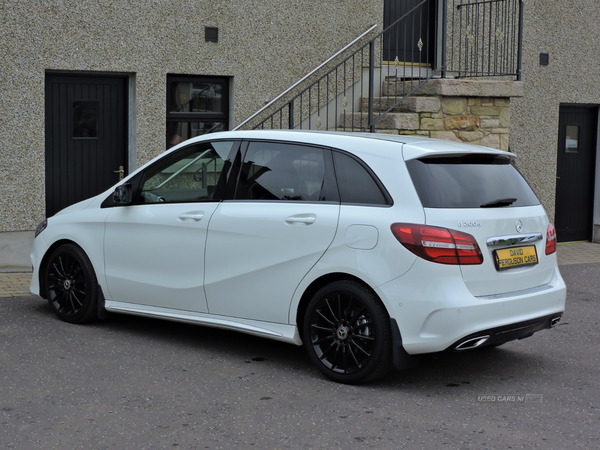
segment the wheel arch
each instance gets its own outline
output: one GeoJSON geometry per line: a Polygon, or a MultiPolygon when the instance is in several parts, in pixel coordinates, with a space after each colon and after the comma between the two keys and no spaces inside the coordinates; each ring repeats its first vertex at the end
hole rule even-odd
{"type": "MultiPolygon", "coordinates": [[[[91,262],[97,277],[98,275],[98,271],[94,264],[94,261],[90,257],[89,253],[80,245],[76,242],[72,240],[68,239],[60,239],[55,242],[46,250],[39,266],[38,276],[38,280],[40,288],[39,297],[46,299],[48,295],[46,291],[46,287],[43,282],[45,274],[47,264],[50,257],[56,249],[63,245],[69,244],[77,246],[83,252],[87,255],[91,262]]],[[[99,287],[101,291],[101,287],[99,283],[99,287]]]]}
{"type": "Polygon", "coordinates": [[[296,312],[296,323],[301,339],[303,339],[303,325],[306,309],[310,301],[319,289],[333,282],[340,281],[353,281],[368,289],[380,301],[389,317],[390,317],[389,311],[385,304],[373,288],[363,280],[356,276],[346,273],[339,272],[324,275],[314,280],[304,291],[299,302],[296,312]]]}

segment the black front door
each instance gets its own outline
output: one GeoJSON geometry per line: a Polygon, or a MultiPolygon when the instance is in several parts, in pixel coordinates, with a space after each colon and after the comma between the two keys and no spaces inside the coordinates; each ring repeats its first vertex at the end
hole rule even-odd
{"type": "Polygon", "coordinates": [[[412,64],[432,64],[435,46],[435,38],[436,0],[384,0],[384,28],[385,32],[383,38],[383,60],[388,61],[395,61],[396,56],[400,62],[412,64]],[[388,30],[389,26],[395,24],[401,18],[399,22],[388,30]]]}
{"type": "Polygon", "coordinates": [[[557,170],[556,205],[556,215],[555,224],[559,242],[570,241],[591,240],[593,229],[593,215],[596,149],[597,145],[598,115],[598,107],[568,106],[561,106],[559,122],[557,170]]]}
{"type": "Polygon", "coordinates": [[[97,195],[119,181],[121,169],[123,174],[128,173],[127,160],[127,77],[46,74],[45,123],[46,187],[46,216],[50,217],[60,210],[79,201],[97,195]]]}

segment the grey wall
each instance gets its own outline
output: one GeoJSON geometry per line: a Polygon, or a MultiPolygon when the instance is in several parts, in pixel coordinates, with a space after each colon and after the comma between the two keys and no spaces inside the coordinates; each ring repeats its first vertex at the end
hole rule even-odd
{"type": "MultiPolygon", "coordinates": [[[[234,124],[241,121],[374,23],[382,24],[383,0],[228,0],[212,1],[190,0],[97,0],[92,2],[57,0],[0,0],[0,205],[0,231],[33,230],[44,217],[45,204],[44,151],[44,77],[47,70],[125,73],[131,74],[135,90],[131,152],[140,164],[164,149],[166,73],[231,76],[234,81],[234,124]],[[204,26],[219,26],[220,43],[204,43],[204,26]]],[[[597,0],[580,0],[576,2],[550,2],[546,0],[526,0],[525,7],[523,70],[524,96],[511,102],[510,149],[518,155],[518,163],[553,219],[559,107],[561,103],[600,104],[600,7],[597,0]],[[539,52],[550,53],[550,66],[539,66],[539,52]]],[[[599,194],[596,200],[596,224],[600,215],[599,194]]]]}
{"type": "Polygon", "coordinates": [[[0,183],[0,231],[33,230],[45,215],[44,134],[44,81],[46,71],[76,71],[132,74],[135,90],[131,149],[139,165],[164,150],[166,86],[167,73],[230,76],[234,83],[233,114],[235,124],[240,122],[339,49],[376,23],[382,24],[383,0],[210,0],[96,0],[92,2],[57,0],[0,0],[0,183]],[[219,43],[207,43],[204,39],[204,26],[219,27],[219,43]]]}
{"type": "MultiPolygon", "coordinates": [[[[554,218],[559,105],[566,103],[600,104],[600,3],[596,0],[563,1],[527,0],[525,4],[524,27],[523,76],[525,97],[515,99],[511,104],[510,148],[518,155],[518,166],[530,182],[546,208],[550,219],[554,218]],[[548,66],[539,66],[539,53],[550,53],[550,62],[548,66]]],[[[600,209],[598,194],[596,200],[596,212],[600,209]]]]}

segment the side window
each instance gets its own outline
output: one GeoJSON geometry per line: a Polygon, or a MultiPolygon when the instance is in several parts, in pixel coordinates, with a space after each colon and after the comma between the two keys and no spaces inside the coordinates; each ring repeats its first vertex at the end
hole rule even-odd
{"type": "Polygon", "coordinates": [[[388,205],[391,203],[377,181],[373,177],[366,167],[357,160],[346,154],[338,152],[334,152],[334,156],[335,170],[342,203],[384,205],[388,205]]]}
{"type": "Polygon", "coordinates": [[[320,148],[285,143],[263,142],[250,142],[243,163],[235,198],[251,200],[279,200],[318,201],[323,200],[322,192],[325,173],[324,150],[320,148]]]}
{"type": "Polygon", "coordinates": [[[208,201],[220,198],[230,164],[226,159],[236,141],[216,141],[209,143],[203,143],[189,146],[160,161],[145,172],[141,185],[139,203],[167,203],[208,201]]]}

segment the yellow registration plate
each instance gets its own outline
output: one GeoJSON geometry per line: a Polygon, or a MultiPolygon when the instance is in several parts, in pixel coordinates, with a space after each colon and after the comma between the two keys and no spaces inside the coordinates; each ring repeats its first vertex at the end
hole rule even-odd
{"type": "Polygon", "coordinates": [[[521,267],[530,265],[534,265],[538,263],[537,251],[535,246],[526,246],[522,247],[518,247],[496,250],[494,252],[495,264],[497,270],[503,270],[517,267],[521,267]]]}

